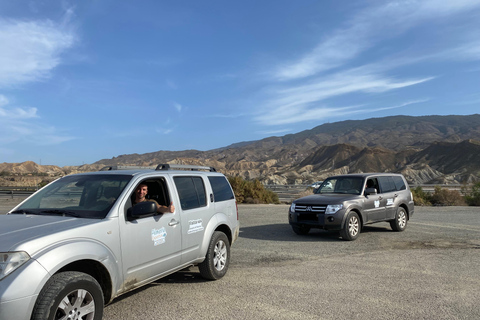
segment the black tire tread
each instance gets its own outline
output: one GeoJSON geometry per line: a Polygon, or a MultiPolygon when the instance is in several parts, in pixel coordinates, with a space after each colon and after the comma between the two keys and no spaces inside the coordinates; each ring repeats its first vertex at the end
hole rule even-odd
{"type": "Polygon", "coordinates": [[[230,243],[227,237],[224,233],[219,231],[215,231],[212,236],[207,252],[206,256],[204,261],[198,265],[199,270],[201,275],[204,279],[211,280],[217,280],[223,277],[226,273],[228,269],[230,260],[230,243]],[[213,260],[214,250],[215,246],[220,239],[226,244],[227,248],[227,260],[224,268],[220,273],[216,270],[213,264],[213,260]]]}
{"type": "MultiPolygon", "coordinates": [[[[49,316],[50,311],[53,306],[58,295],[65,287],[73,282],[87,281],[98,287],[100,293],[102,293],[101,288],[97,281],[89,275],[84,273],[72,271],[65,272],[62,272],[54,275],[50,278],[42,289],[38,297],[33,310],[31,320],[48,320],[53,319],[54,314],[49,316]]],[[[102,306],[99,310],[95,312],[95,319],[102,319],[103,315],[103,294],[100,294],[102,306]]]]}

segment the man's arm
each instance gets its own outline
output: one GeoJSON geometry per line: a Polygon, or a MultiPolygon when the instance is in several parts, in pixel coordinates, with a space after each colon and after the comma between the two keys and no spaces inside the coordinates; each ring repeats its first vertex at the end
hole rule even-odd
{"type": "Polygon", "coordinates": [[[167,206],[159,205],[157,202],[157,212],[160,213],[174,213],[175,209],[175,208],[172,201],[169,206],[167,206]]]}

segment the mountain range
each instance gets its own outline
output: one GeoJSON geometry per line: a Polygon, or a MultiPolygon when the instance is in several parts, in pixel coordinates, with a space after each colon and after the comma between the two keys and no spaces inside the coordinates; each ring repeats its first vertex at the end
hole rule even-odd
{"type": "Polygon", "coordinates": [[[206,151],[191,150],[177,151],[158,151],[150,153],[121,155],[110,159],[103,159],[88,165],[67,167],[41,166],[29,161],[22,168],[22,164],[0,164],[0,172],[44,173],[49,176],[96,170],[104,166],[119,165],[152,166],[162,163],[195,164],[211,166],[224,174],[242,177],[246,179],[258,179],[265,184],[308,184],[334,174],[362,172],[398,172],[403,174],[411,184],[459,184],[480,181],[480,114],[463,116],[458,115],[440,116],[394,116],[361,120],[351,120],[325,124],[294,134],[238,143],[222,148],[206,151]]]}

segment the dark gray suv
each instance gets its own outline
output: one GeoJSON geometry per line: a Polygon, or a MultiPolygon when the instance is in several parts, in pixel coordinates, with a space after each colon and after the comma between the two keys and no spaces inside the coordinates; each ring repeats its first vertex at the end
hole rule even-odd
{"type": "Polygon", "coordinates": [[[295,233],[302,235],[307,234],[311,228],[318,228],[328,230],[339,230],[341,237],[345,240],[356,240],[364,225],[384,221],[388,221],[394,231],[404,231],[408,221],[414,212],[413,196],[405,179],[401,174],[383,173],[366,173],[364,174],[349,174],[330,177],[325,180],[313,195],[300,198],[293,202],[289,211],[289,222],[295,233]]]}

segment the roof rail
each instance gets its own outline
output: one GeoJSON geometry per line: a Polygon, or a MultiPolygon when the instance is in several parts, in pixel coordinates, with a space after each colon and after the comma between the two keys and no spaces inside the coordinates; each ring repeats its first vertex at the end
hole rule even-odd
{"type": "Polygon", "coordinates": [[[177,169],[182,170],[192,170],[190,171],[204,170],[212,172],[216,172],[216,169],[212,167],[205,166],[191,165],[171,164],[159,164],[156,168],[155,170],[173,170],[177,169]]]}
{"type": "Polygon", "coordinates": [[[126,170],[145,169],[154,169],[154,167],[152,166],[106,166],[102,168],[98,171],[103,171],[120,170],[126,170]]]}

